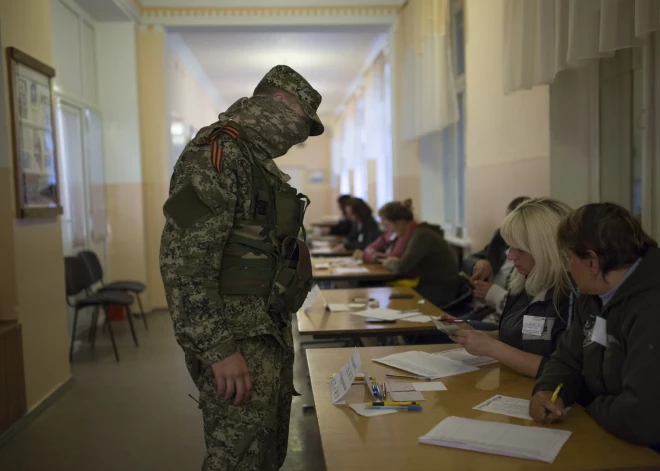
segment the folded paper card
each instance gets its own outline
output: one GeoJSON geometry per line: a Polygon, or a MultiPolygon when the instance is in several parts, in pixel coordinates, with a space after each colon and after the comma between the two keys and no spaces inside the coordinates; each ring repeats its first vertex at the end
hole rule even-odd
{"type": "Polygon", "coordinates": [[[329,387],[333,404],[336,404],[342,401],[357,375],[358,370],[361,368],[362,362],[357,348],[355,348],[351,356],[344,366],[334,375],[329,384],[329,387]]]}
{"type": "Polygon", "coordinates": [[[568,431],[537,427],[514,425],[503,423],[474,420],[451,416],[446,418],[425,435],[419,438],[419,443],[462,449],[552,463],[572,432],[568,431]]]}

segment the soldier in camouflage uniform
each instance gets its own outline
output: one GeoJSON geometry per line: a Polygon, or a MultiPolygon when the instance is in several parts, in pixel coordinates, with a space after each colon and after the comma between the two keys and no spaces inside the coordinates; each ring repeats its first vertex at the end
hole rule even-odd
{"type": "Polygon", "coordinates": [[[281,468],[286,455],[293,384],[293,351],[291,316],[302,304],[311,286],[311,264],[307,247],[298,237],[309,200],[287,184],[288,177],[279,170],[273,159],[284,155],[291,147],[323,132],[324,128],[316,113],[322,97],[303,77],[289,67],[277,65],[262,79],[251,98],[240,99],[219,117],[219,121],[201,130],[185,148],[174,168],[168,199],[164,206],[166,222],[161,241],[160,265],[177,341],[184,351],[187,366],[199,392],[207,450],[202,470],[275,470],[281,468]]]}

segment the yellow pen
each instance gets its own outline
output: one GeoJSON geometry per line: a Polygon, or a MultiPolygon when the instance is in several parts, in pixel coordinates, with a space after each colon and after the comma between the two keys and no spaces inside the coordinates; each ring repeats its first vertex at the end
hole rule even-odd
{"type": "Polygon", "coordinates": [[[374,402],[365,403],[367,407],[382,406],[407,406],[420,405],[420,402],[412,401],[411,403],[410,401],[406,402],[388,401],[376,401],[374,402]]]}
{"type": "Polygon", "coordinates": [[[556,401],[562,388],[563,388],[563,384],[559,384],[552,396],[551,401],[553,404],[557,402],[556,401]]]}

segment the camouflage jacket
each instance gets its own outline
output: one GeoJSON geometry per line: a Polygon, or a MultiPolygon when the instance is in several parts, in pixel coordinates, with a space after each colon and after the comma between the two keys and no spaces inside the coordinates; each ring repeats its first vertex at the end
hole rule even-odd
{"type": "Polygon", "coordinates": [[[235,219],[251,219],[255,213],[255,204],[252,197],[254,163],[250,160],[260,158],[259,165],[284,182],[288,177],[281,173],[272,159],[246,156],[233,139],[221,133],[215,140],[222,150],[222,163],[212,162],[210,138],[224,123],[218,122],[201,130],[187,146],[175,166],[170,187],[170,197],[187,189],[190,194],[185,206],[187,211],[176,222],[166,213],[166,223],[161,237],[160,265],[177,341],[187,354],[209,365],[227,357],[236,351],[235,340],[270,333],[286,348],[292,348],[291,324],[268,314],[264,297],[249,295],[220,295],[218,282],[224,247],[231,231],[235,219]]]}

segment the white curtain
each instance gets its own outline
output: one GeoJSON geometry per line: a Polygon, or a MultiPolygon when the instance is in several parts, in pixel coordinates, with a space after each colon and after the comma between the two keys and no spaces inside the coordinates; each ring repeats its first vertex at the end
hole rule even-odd
{"type": "Polygon", "coordinates": [[[521,89],[529,89],[536,85],[551,83],[558,72],[567,68],[581,66],[585,61],[613,56],[618,49],[642,46],[644,35],[660,29],[660,1],[656,0],[504,0],[504,26],[503,49],[504,75],[503,80],[505,94],[521,89]]]}
{"type": "Polygon", "coordinates": [[[458,117],[452,55],[451,50],[449,0],[410,0],[408,4],[402,11],[399,24],[399,34],[404,34],[406,47],[403,59],[402,98],[400,105],[403,121],[403,137],[407,140],[415,139],[441,130],[457,121],[458,117]]]}

